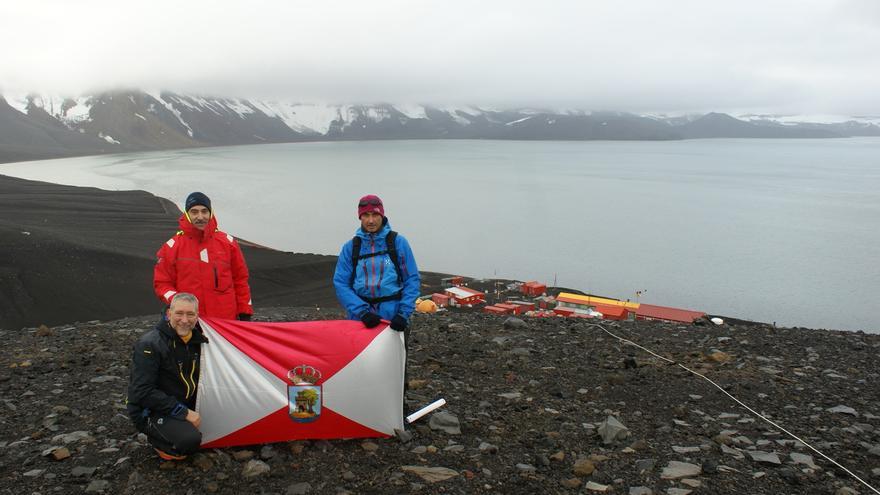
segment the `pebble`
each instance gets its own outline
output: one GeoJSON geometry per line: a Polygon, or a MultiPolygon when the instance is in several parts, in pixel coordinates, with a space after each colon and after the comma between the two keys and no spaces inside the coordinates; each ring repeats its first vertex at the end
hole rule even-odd
{"type": "Polygon", "coordinates": [[[790,456],[791,460],[796,464],[802,464],[807,466],[812,469],[818,469],[818,466],[814,462],[812,456],[806,454],[796,453],[791,453],[790,456]]]}
{"type": "Polygon", "coordinates": [[[65,444],[73,443],[79,441],[86,443],[91,443],[96,440],[86,431],[76,431],[66,434],[56,435],[51,441],[60,443],[65,444]]]}
{"type": "Polygon", "coordinates": [[[264,445],[261,449],[260,454],[260,458],[264,460],[268,460],[276,456],[276,452],[271,445],[264,445]]]}
{"type": "Polygon", "coordinates": [[[96,471],[98,467],[78,466],[71,469],[71,476],[76,477],[91,477],[96,471]]]}
{"type": "Polygon", "coordinates": [[[286,495],[305,495],[311,492],[312,488],[309,482],[299,482],[293,484],[289,486],[286,491],[286,495]]]}
{"type": "Polygon", "coordinates": [[[610,491],[611,487],[607,485],[600,484],[592,481],[588,481],[585,486],[585,489],[592,491],[601,492],[606,492],[610,491]]]}
{"type": "Polygon", "coordinates": [[[242,470],[242,476],[246,478],[250,478],[262,475],[270,471],[269,465],[262,461],[253,459],[248,461],[245,465],[242,470]]]}
{"type": "Polygon", "coordinates": [[[595,466],[592,460],[586,459],[580,459],[574,462],[573,469],[573,473],[577,476],[588,476],[592,474],[595,470],[595,466]]]}
{"type": "Polygon", "coordinates": [[[239,462],[252,459],[254,456],[254,452],[250,450],[240,450],[232,453],[233,458],[239,462]]]}
{"type": "Polygon", "coordinates": [[[622,440],[626,438],[630,435],[629,429],[614,416],[607,416],[607,418],[601,423],[597,429],[598,436],[601,436],[604,444],[610,444],[618,440],[622,440]]]}
{"type": "Polygon", "coordinates": [[[776,453],[753,450],[747,450],[746,453],[751,457],[753,461],[777,465],[783,464],[776,453]]]}
{"type": "Polygon", "coordinates": [[[110,482],[106,480],[94,480],[86,487],[85,492],[88,493],[98,493],[103,492],[110,487],[110,482]]]}
{"type": "Polygon", "coordinates": [[[420,477],[425,481],[432,483],[443,481],[458,476],[459,472],[445,467],[433,467],[404,465],[406,466],[401,466],[401,471],[408,472],[415,474],[420,477]]]}
{"type": "Polygon", "coordinates": [[[656,459],[640,459],[635,462],[636,471],[640,474],[649,472],[653,471],[656,464],[656,459]]]}
{"type": "Polygon", "coordinates": [[[670,461],[666,467],[662,470],[661,477],[663,479],[673,479],[697,476],[701,473],[701,467],[691,463],[676,461],[670,461]]]}
{"type": "Polygon", "coordinates": [[[839,414],[849,414],[847,415],[859,416],[856,410],[850,407],[843,405],[839,405],[834,407],[827,409],[828,412],[839,414]]]}
{"type": "Polygon", "coordinates": [[[573,489],[579,488],[583,482],[578,478],[569,478],[561,481],[561,485],[566,488],[573,489]]]}
{"type": "Polygon", "coordinates": [[[413,438],[413,433],[407,430],[403,430],[395,429],[395,434],[398,440],[402,443],[409,443],[413,438]]]}
{"type": "Polygon", "coordinates": [[[696,446],[672,446],[672,450],[677,453],[696,453],[701,451],[700,447],[696,446]]]}
{"type": "Polygon", "coordinates": [[[31,477],[33,478],[41,476],[47,470],[43,469],[34,469],[23,473],[23,476],[27,477],[31,477]]]}
{"type": "Polygon", "coordinates": [[[531,473],[536,471],[536,469],[534,465],[523,463],[519,463],[514,467],[520,472],[527,473],[531,473]]]}
{"type": "Polygon", "coordinates": [[[43,451],[42,455],[46,457],[50,457],[56,461],[60,461],[71,457],[70,451],[65,447],[51,447],[43,451]]]}
{"type": "Polygon", "coordinates": [[[718,472],[718,464],[714,460],[708,459],[702,462],[701,467],[704,474],[714,474],[718,472]]]}
{"type": "Polygon", "coordinates": [[[202,454],[197,454],[193,459],[192,464],[204,471],[208,471],[213,468],[214,463],[213,462],[208,455],[202,454]]]}
{"type": "Polygon", "coordinates": [[[638,486],[634,487],[630,487],[628,493],[630,495],[653,495],[653,491],[649,488],[644,486],[638,486]]]}
{"type": "Polygon", "coordinates": [[[481,442],[478,448],[479,451],[484,453],[491,454],[495,454],[499,451],[498,447],[490,443],[485,442],[481,442]]]}
{"type": "Polygon", "coordinates": [[[369,441],[365,441],[361,443],[361,447],[364,451],[371,452],[375,452],[379,449],[379,445],[374,442],[369,441]]]}
{"type": "Polygon", "coordinates": [[[461,434],[460,420],[454,415],[445,411],[433,413],[428,424],[432,430],[441,430],[448,434],[456,435],[461,434]]]}

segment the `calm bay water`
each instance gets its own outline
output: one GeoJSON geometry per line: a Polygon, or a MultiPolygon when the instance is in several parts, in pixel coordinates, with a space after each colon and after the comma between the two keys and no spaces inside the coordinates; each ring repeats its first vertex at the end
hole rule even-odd
{"type": "Polygon", "coordinates": [[[669,142],[578,142],[406,141],[280,144],[113,155],[0,165],[0,173],[37,180],[110,189],[143,189],[181,204],[187,193],[198,189],[211,196],[221,229],[250,240],[288,251],[335,254],[357,227],[355,200],[366,192],[382,196],[391,225],[409,239],[421,269],[483,277],[534,279],[613,297],[636,300],[635,291],[642,291],[641,301],[787,325],[880,332],[880,317],[874,297],[880,283],[880,138],[829,140],[696,140],[669,142]]]}

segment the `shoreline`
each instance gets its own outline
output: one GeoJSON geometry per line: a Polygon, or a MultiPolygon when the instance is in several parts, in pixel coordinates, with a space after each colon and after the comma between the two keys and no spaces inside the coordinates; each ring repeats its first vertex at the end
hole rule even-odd
{"type": "MultiPolygon", "coordinates": [[[[152,293],[152,266],[156,250],[176,229],[180,211],[172,201],[141,191],[114,191],[33,181],[0,175],[0,208],[9,215],[0,223],[0,234],[6,239],[0,243],[6,263],[0,262],[0,328],[21,328],[146,314],[161,311],[161,305],[152,293]],[[125,211],[124,215],[103,213],[125,211]]],[[[336,256],[282,251],[240,239],[250,269],[256,306],[268,308],[293,304],[329,306],[337,305],[331,282],[336,256]]],[[[440,279],[448,274],[424,272],[423,294],[440,289],[440,279]]],[[[767,323],[720,315],[724,319],[744,324],[763,325],[767,323]]]]}

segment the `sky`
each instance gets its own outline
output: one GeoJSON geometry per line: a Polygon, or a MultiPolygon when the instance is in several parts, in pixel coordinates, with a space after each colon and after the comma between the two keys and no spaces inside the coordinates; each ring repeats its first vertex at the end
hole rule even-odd
{"type": "Polygon", "coordinates": [[[466,0],[323,0],[315,3],[294,0],[231,2],[190,0],[135,2],[99,0],[4,0],[0,5],[0,92],[36,92],[71,96],[108,89],[165,90],[203,95],[329,103],[471,104],[497,108],[523,107],[668,113],[707,111],[728,111],[783,114],[880,115],[880,0],[566,0],[466,0]]]}

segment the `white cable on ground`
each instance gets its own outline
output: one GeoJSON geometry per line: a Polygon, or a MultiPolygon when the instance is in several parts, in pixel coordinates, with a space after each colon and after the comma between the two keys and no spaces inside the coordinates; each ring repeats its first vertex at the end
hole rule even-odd
{"type": "Polygon", "coordinates": [[[664,361],[674,364],[695,375],[705,380],[743,407],[761,419],[784,432],[836,466],[847,473],[874,492],[880,495],[880,491],[869,484],[854,473],[839,463],[800,438],[768,418],[765,417],[733,396],[713,381],[705,376],[688,368],[681,364],[658,354],[636,343],[618,336],[612,333],[599,324],[589,323],[588,326],[595,326],[620,341],[636,347],[664,361]]]}

